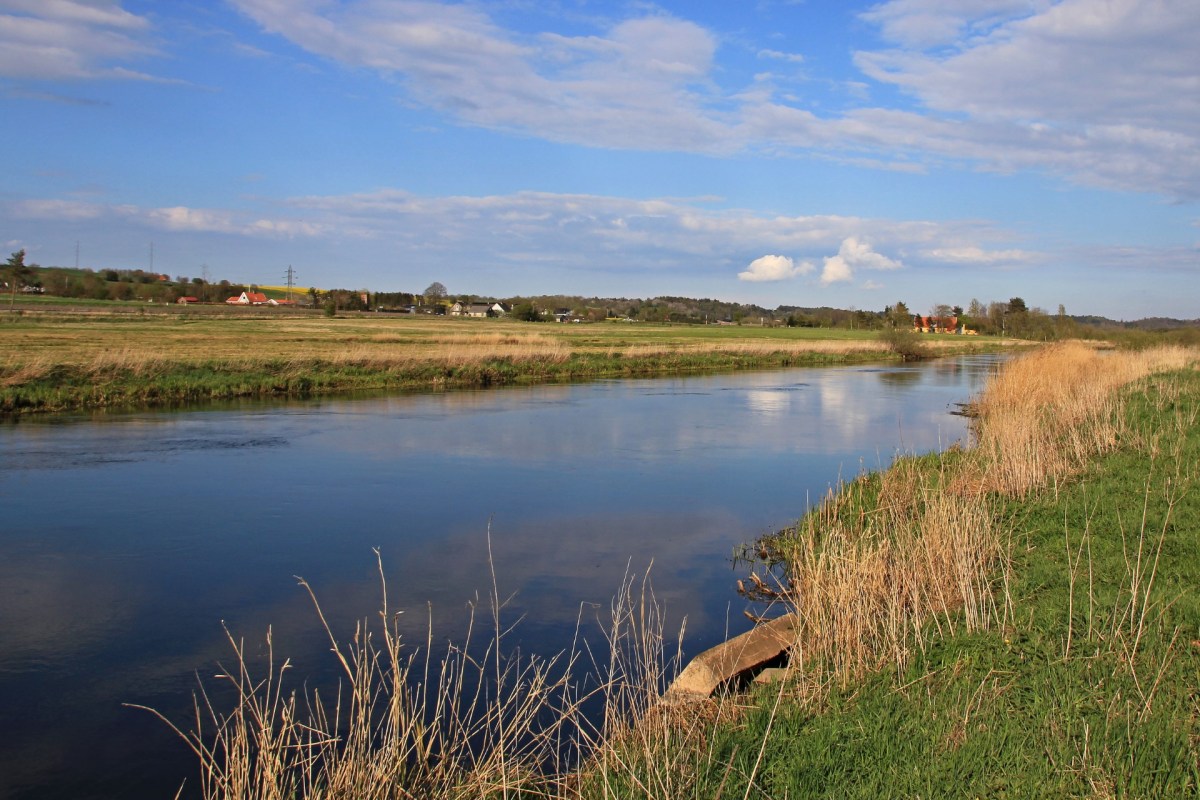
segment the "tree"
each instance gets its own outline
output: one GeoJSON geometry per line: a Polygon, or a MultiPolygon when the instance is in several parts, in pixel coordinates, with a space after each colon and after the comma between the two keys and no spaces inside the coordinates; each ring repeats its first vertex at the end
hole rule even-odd
{"type": "Polygon", "coordinates": [[[899,301],[892,307],[885,309],[885,316],[892,327],[903,329],[911,328],[913,325],[913,315],[909,308],[903,301],[899,301]]]}
{"type": "Polygon", "coordinates": [[[1006,334],[1005,318],[1009,307],[1004,303],[994,301],[989,303],[987,311],[987,317],[990,330],[994,333],[998,333],[1002,336],[1006,334]]]}
{"type": "Polygon", "coordinates": [[[446,287],[441,283],[435,281],[425,289],[424,294],[426,304],[435,304],[445,299],[448,293],[446,287]]]}
{"type": "Polygon", "coordinates": [[[1024,300],[1019,297],[1013,297],[1008,301],[1005,322],[1005,328],[1010,335],[1021,337],[1025,335],[1029,316],[1029,310],[1024,300]]]}
{"type": "Polygon", "coordinates": [[[10,309],[15,308],[15,297],[19,285],[30,277],[33,273],[31,266],[25,264],[26,251],[22,249],[11,254],[5,265],[11,290],[10,309]]]}
{"type": "Polygon", "coordinates": [[[519,320],[533,322],[540,322],[544,319],[537,307],[531,302],[523,302],[514,306],[512,312],[512,318],[519,320]]]}

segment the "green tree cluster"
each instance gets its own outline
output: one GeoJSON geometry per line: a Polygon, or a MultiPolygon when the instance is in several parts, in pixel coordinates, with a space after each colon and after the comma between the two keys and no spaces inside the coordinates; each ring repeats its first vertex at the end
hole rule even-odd
{"type": "Polygon", "coordinates": [[[25,264],[26,251],[22,249],[12,253],[6,262],[5,269],[7,280],[11,291],[10,310],[15,309],[15,300],[18,290],[28,284],[34,274],[34,266],[25,264]]]}

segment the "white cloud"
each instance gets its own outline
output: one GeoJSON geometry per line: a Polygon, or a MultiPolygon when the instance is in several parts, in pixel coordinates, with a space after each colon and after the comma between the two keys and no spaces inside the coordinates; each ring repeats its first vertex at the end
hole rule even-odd
{"type": "Polygon", "coordinates": [[[738,279],[743,281],[758,282],[787,280],[801,275],[811,273],[815,267],[809,262],[796,263],[792,258],[779,255],[766,255],[752,261],[746,270],[738,273],[738,279]]]}
{"type": "Polygon", "coordinates": [[[995,170],[1043,169],[1085,184],[1195,198],[1200,192],[1200,81],[1197,73],[1194,30],[1200,29],[1200,5],[1192,0],[1076,0],[1020,2],[894,0],[876,7],[864,15],[900,46],[893,50],[856,53],[856,62],[870,78],[900,87],[924,105],[923,118],[958,117],[963,121],[939,140],[921,133],[911,144],[929,153],[972,160],[995,170]]]}
{"type": "Polygon", "coordinates": [[[96,219],[105,213],[105,207],[97,204],[69,200],[53,199],[33,199],[13,203],[9,208],[14,217],[30,219],[50,219],[64,221],[96,219]]]}
{"type": "Polygon", "coordinates": [[[884,36],[893,41],[916,47],[931,47],[954,43],[967,35],[977,35],[1005,20],[1028,15],[1039,9],[1046,9],[1050,0],[891,0],[876,5],[860,15],[863,19],[879,25],[884,36]]]}
{"type": "Polygon", "coordinates": [[[1036,255],[1027,251],[1017,249],[995,250],[988,250],[975,246],[962,246],[958,247],[941,247],[928,249],[922,252],[923,256],[931,260],[953,264],[984,265],[1023,263],[1030,261],[1036,255]]]}
{"type": "Polygon", "coordinates": [[[705,199],[639,199],[597,195],[538,192],[475,196],[422,196],[394,188],[354,194],[308,196],[238,209],[198,208],[182,205],[147,207],[50,198],[0,203],[0,212],[15,220],[151,229],[175,233],[205,233],[265,240],[317,238],[398,253],[417,261],[478,261],[482,253],[497,268],[520,269],[532,264],[594,272],[648,272],[731,279],[735,273],[742,282],[760,283],[813,275],[825,285],[853,279],[858,271],[874,272],[899,269],[902,261],[884,253],[912,253],[916,263],[973,263],[982,267],[1005,266],[1021,257],[1023,264],[1045,256],[1011,249],[1011,233],[975,223],[880,219],[831,215],[773,216],[745,209],[713,209],[705,199]]]}
{"type": "Polygon", "coordinates": [[[3,0],[0,4],[0,76],[39,79],[65,79],[98,78],[153,80],[150,76],[111,64],[143,57],[157,52],[143,39],[150,28],[149,19],[126,11],[114,0],[3,0]]]}
{"type": "Polygon", "coordinates": [[[821,285],[827,286],[839,282],[850,282],[853,278],[853,272],[847,261],[840,256],[826,257],[820,279],[821,285]]]}
{"type": "Polygon", "coordinates": [[[829,285],[833,283],[851,281],[854,277],[854,270],[859,269],[882,270],[892,270],[902,268],[903,264],[873,250],[871,246],[857,237],[851,236],[843,240],[836,255],[825,258],[820,280],[821,285],[829,285]]]}
{"type": "Polygon", "coordinates": [[[758,57],[775,60],[779,60],[791,63],[802,63],[806,60],[803,55],[799,54],[783,52],[771,49],[763,49],[758,52],[758,57]]]}
{"type": "Polygon", "coordinates": [[[893,270],[903,267],[902,263],[874,251],[868,243],[861,241],[856,237],[849,237],[842,242],[838,255],[855,268],[863,268],[877,270],[893,270]]]}
{"type": "Polygon", "coordinates": [[[523,37],[501,28],[476,7],[429,2],[319,3],[308,0],[233,0],[234,4],[263,27],[316,54],[352,67],[363,67],[403,79],[413,98],[470,124],[496,129],[531,132],[546,139],[616,147],[702,151],[731,151],[732,127],[704,109],[709,102],[721,101],[710,83],[717,37],[696,24],[670,17],[646,17],[621,21],[599,36],[568,36],[550,33],[523,37]]]}
{"type": "MultiPolygon", "coordinates": [[[[892,0],[872,6],[861,18],[877,26],[893,48],[856,53],[855,62],[871,80],[896,86],[915,101],[870,108],[856,101],[850,111],[816,113],[764,80],[751,79],[745,87],[720,88],[719,36],[687,20],[662,15],[623,20],[591,36],[527,35],[504,29],[479,6],[412,1],[232,0],[258,24],[317,55],[404,81],[410,98],[464,123],[590,146],[711,153],[808,151],[863,166],[918,171],[934,166],[958,165],[998,171],[1043,170],[1078,183],[1191,198],[1200,197],[1200,80],[1196,72],[1194,33],[1200,26],[1200,3],[1190,0],[892,0]]],[[[800,56],[760,47],[758,57],[795,62],[800,56]]]]}
{"type": "Polygon", "coordinates": [[[226,210],[198,209],[181,206],[154,208],[144,208],[128,204],[112,205],[55,199],[18,201],[8,205],[8,210],[14,218],[68,222],[78,222],[92,220],[106,220],[124,222],[172,232],[196,232],[284,238],[321,236],[329,232],[320,222],[290,218],[257,218],[249,213],[226,210]]]}

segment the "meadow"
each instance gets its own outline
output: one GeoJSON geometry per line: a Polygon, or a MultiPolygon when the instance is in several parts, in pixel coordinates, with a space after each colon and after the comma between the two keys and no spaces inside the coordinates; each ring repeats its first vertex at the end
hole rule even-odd
{"type": "MultiPolygon", "coordinates": [[[[517,383],[585,380],[661,373],[895,360],[901,357],[871,331],[744,326],[699,326],[614,322],[590,324],[527,323],[507,320],[359,313],[331,317],[288,309],[200,307],[159,307],[152,310],[96,307],[6,315],[0,324],[7,347],[0,359],[0,414],[191,402],[238,397],[303,395],[341,391],[471,388],[517,383]]],[[[932,352],[945,354],[1002,347],[1000,341],[979,337],[928,337],[932,352]]]]}

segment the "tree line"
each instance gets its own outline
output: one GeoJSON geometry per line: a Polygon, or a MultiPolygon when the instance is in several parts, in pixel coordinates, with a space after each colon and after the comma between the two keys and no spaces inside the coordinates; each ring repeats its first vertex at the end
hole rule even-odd
{"type": "MultiPolygon", "coordinates": [[[[298,302],[333,313],[340,311],[443,311],[454,303],[502,303],[511,309],[511,317],[531,321],[546,321],[558,313],[583,321],[614,319],[659,323],[764,325],[840,329],[880,330],[918,327],[918,317],[955,318],[957,324],[982,334],[1046,341],[1065,338],[1132,338],[1151,336],[1151,330],[1181,340],[1200,339],[1200,321],[1159,319],[1120,323],[1100,317],[1071,317],[1060,303],[1054,314],[1028,304],[1018,295],[1003,301],[970,300],[965,306],[938,302],[923,313],[899,301],[878,311],[853,308],[778,306],[774,308],[713,299],[672,296],[641,298],[552,295],[498,297],[450,293],[443,283],[435,281],[422,292],[372,292],[367,289],[296,290],[298,302]]],[[[259,287],[222,280],[214,283],[198,277],[178,276],[174,278],[140,269],[41,268],[26,262],[26,252],[22,250],[12,253],[2,268],[11,308],[19,291],[35,291],[59,297],[162,302],[176,302],[182,297],[194,297],[201,302],[220,303],[245,291],[256,291],[259,287]]]]}

